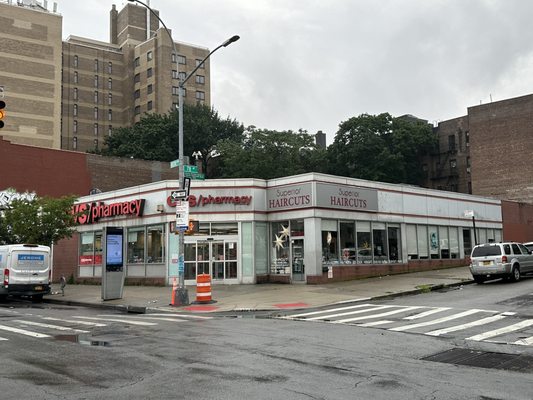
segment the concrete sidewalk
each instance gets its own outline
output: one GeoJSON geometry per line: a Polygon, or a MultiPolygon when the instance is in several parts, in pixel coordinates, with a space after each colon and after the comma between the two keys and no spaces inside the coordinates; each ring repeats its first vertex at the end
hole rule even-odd
{"type": "Polygon", "coordinates": [[[101,285],[66,285],[65,296],[61,295],[59,285],[52,285],[52,294],[45,296],[45,302],[108,308],[134,312],[155,312],[160,311],[183,312],[233,312],[309,308],[337,303],[425,292],[451,286],[459,286],[473,282],[468,266],[380,277],[320,285],[292,284],[222,285],[212,284],[212,297],[215,302],[208,304],[195,304],[196,294],[194,286],[188,287],[190,306],[170,307],[172,287],[136,286],[125,286],[122,299],[103,301],[101,297],[101,285]]]}

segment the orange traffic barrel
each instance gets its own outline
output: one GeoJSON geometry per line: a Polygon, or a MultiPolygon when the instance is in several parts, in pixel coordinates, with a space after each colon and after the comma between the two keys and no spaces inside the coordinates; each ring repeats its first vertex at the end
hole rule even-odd
{"type": "Polygon", "coordinates": [[[196,302],[201,303],[210,302],[212,301],[211,286],[211,278],[210,274],[198,274],[197,277],[196,300],[196,302]]]}

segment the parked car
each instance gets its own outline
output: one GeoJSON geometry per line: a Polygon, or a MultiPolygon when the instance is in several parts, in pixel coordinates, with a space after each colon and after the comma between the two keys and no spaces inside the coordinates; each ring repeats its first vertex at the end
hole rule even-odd
{"type": "Polygon", "coordinates": [[[522,244],[524,244],[524,246],[525,246],[529,249],[527,250],[533,251],[533,242],[527,242],[522,244]]]}
{"type": "Polygon", "coordinates": [[[484,281],[499,278],[508,279],[515,282],[521,279],[521,275],[533,272],[533,254],[525,245],[513,242],[504,242],[500,243],[488,243],[475,246],[472,250],[470,268],[473,278],[478,283],[483,283],[484,281]]]}

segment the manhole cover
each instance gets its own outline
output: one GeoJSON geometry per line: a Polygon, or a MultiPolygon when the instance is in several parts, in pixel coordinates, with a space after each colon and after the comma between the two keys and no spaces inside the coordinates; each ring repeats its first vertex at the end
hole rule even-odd
{"type": "Polygon", "coordinates": [[[422,358],[422,360],[470,366],[493,369],[498,369],[523,372],[533,372],[533,356],[517,354],[511,354],[459,348],[456,348],[422,358]]]}

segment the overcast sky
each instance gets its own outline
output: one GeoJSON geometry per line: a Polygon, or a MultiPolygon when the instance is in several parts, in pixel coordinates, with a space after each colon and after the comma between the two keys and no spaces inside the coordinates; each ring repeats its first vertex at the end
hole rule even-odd
{"type": "MultiPolygon", "coordinates": [[[[310,134],[322,129],[326,133],[330,144],[341,122],[363,113],[376,114],[387,111],[394,116],[412,114],[433,123],[465,115],[468,107],[533,93],[533,46],[531,22],[533,2],[522,0],[198,0],[151,0],[150,5],[157,10],[176,40],[213,49],[235,33],[241,36],[240,41],[218,51],[211,57],[212,103],[223,117],[229,116],[245,124],[273,130],[307,130],[310,134]]],[[[127,1],[117,0],[56,0],[63,19],[63,37],[74,35],[105,41],[109,41],[109,12],[113,3],[120,10],[127,1]]]]}

